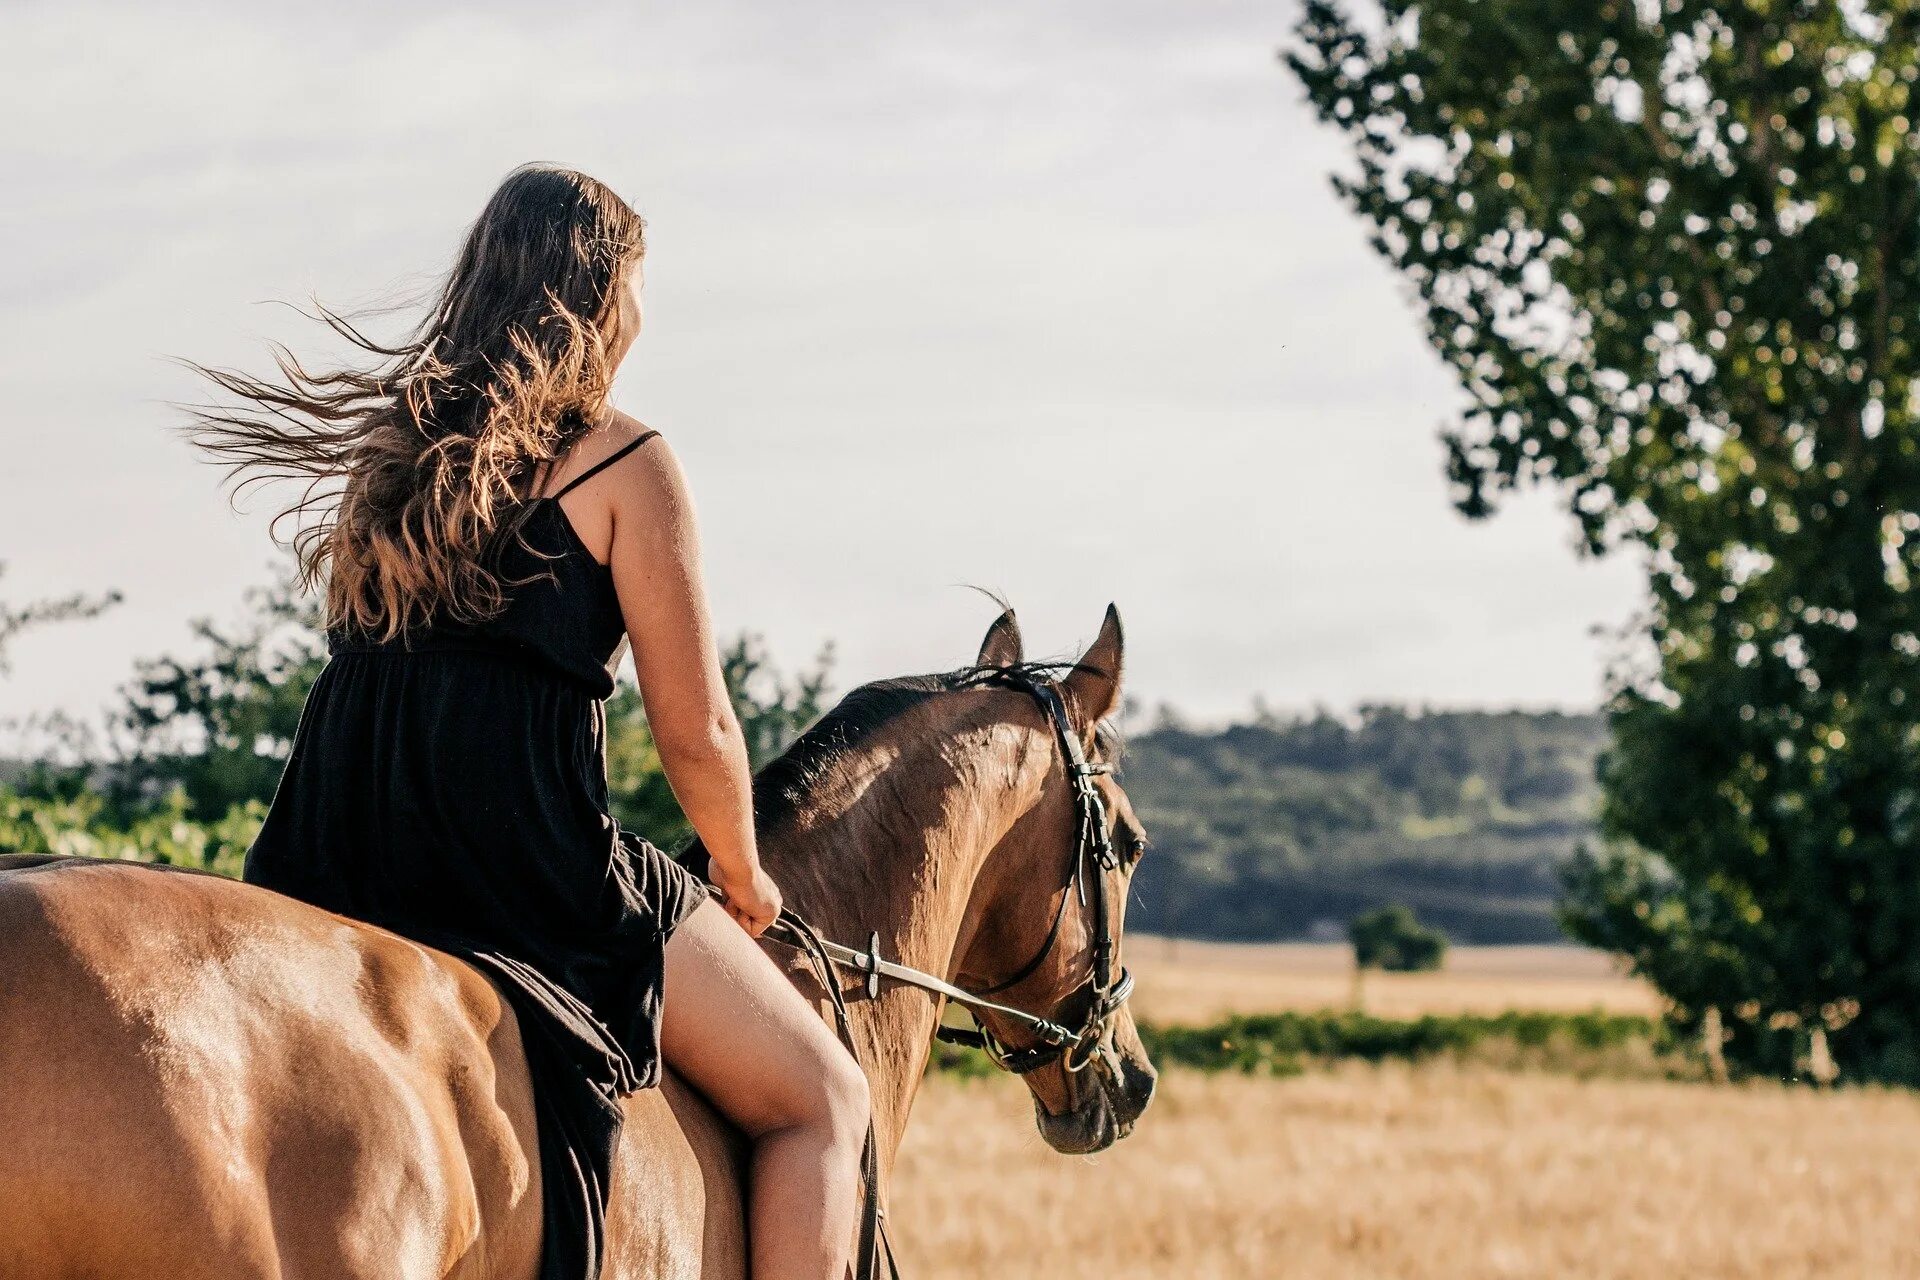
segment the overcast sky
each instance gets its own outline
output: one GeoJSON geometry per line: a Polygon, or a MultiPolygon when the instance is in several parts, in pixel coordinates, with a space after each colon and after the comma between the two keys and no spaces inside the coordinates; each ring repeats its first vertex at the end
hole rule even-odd
{"type": "Polygon", "coordinates": [[[581,166],[623,192],[649,220],[648,327],[619,381],[617,403],[673,439],[699,500],[718,627],[757,630],[789,665],[835,641],[840,685],[969,660],[994,609],[967,584],[1001,590],[1017,605],[1032,651],[1063,652],[1091,636],[1109,599],[1127,620],[1130,692],[1210,719],[1243,713],[1257,695],[1284,709],[1394,698],[1441,705],[1593,706],[1607,645],[1592,628],[1622,622],[1638,597],[1631,563],[1581,561],[1552,495],[1535,495],[1478,524],[1448,507],[1437,430],[1458,402],[1400,288],[1326,183],[1343,158],[1278,60],[1295,7],[1205,0],[928,3],[497,4],[432,5],[8,5],[0,10],[0,166],[7,175],[0,212],[0,599],[119,587],[126,602],[97,621],[30,632],[0,683],[0,716],[102,707],[142,656],[185,650],[190,618],[236,619],[244,590],[278,573],[264,493],[233,512],[214,472],[168,431],[166,400],[195,394],[169,355],[261,370],[268,336],[311,350],[306,322],[271,300],[359,304],[430,285],[499,178],[529,158],[581,166]]]}

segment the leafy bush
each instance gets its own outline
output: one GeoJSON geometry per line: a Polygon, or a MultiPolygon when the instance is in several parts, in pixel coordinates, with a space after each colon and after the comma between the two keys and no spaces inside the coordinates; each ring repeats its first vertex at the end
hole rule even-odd
{"type": "Polygon", "coordinates": [[[1373,968],[1405,972],[1438,970],[1443,964],[1448,942],[1444,934],[1420,924],[1409,907],[1394,904],[1357,916],[1349,925],[1349,936],[1354,948],[1357,967],[1364,969],[1373,968]]]}
{"type": "MultiPolygon", "coordinates": [[[[1279,1077],[1297,1074],[1314,1064],[1341,1060],[1418,1062],[1444,1058],[1591,1076],[1621,1076],[1701,1079],[1705,1073],[1694,1057],[1679,1050],[1654,1018],[1594,1012],[1510,1011],[1498,1014],[1429,1015],[1413,1019],[1385,1019],[1354,1011],[1293,1011],[1231,1017],[1207,1026],[1138,1025],[1142,1042],[1156,1066],[1279,1077]]],[[[966,1076],[992,1075],[994,1066],[977,1051],[938,1044],[931,1069],[966,1076]]]]}
{"type": "Polygon", "coordinates": [[[247,851],[265,815],[266,806],[255,799],[231,806],[223,817],[211,823],[195,822],[188,816],[190,804],[183,788],[173,788],[155,808],[126,824],[116,824],[107,817],[107,801],[97,793],[83,792],[69,799],[43,798],[0,788],[0,851],[78,856],[146,862],[207,870],[238,878],[247,851]]]}

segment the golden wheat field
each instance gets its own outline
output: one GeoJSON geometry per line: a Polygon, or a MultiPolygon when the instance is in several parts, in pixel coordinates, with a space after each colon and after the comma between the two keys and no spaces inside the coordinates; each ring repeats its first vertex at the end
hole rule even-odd
{"type": "MultiPolygon", "coordinates": [[[[1040,1276],[1092,1280],[1237,1277],[1410,1280],[1578,1277],[1920,1279],[1920,1186],[1911,1170],[1920,1142],[1920,1093],[1569,1078],[1439,1062],[1419,1067],[1348,1064],[1284,1080],[1170,1071],[1135,1135],[1099,1157],[1065,1158],[1044,1148],[1017,1081],[929,1079],[893,1181],[893,1232],[908,1274],[923,1280],[1040,1276]]],[[[1142,1017],[1189,1022],[1262,1009],[1347,1006],[1353,993],[1346,947],[1225,947],[1130,938],[1142,1017]]],[[[1459,948],[1439,975],[1366,975],[1364,1007],[1383,1015],[1535,1008],[1655,1011],[1654,995],[1595,955],[1566,948],[1459,948]]]]}
{"type": "MultiPolygon", "coordinates": [[[[1166,1023],[1206,1023],[1231,1013],[1254,1013],[1285,1009],[1347,1008],[1354,1002],[1355,982],[1351,948],[1343,944],[1234,945],[1130,935],[1126,941],[1127,961],[1139,980],[1133,1004],[1140,1017],[1166,1023]]],[[[1434,973],[1366,973],[1359,990],[1364,1009],[1379,1016],[1401,1018],[1430,1013],[1497,1013],[1510,1009],[1577,1011],[1599,1008],[1614,1013],[1654,1014],[1659,1006],[1655,993],[1643,982],[1621,975],[1610,958],[1599,952],[1567,946],[1457,946],[1449,950],[1445,969],[1434,973]]]]}
{"type": "Polygon", "coordinates": [[[1920,1142],[1920,1095],[1593,1080],[1441,1067],[1351,1067],[1278,1080],[1172,1072],[1136,1133],[1099,1157],[1065,1158],[1047,1150],[1033,1130],[1021,1087],[1011,1080],[930,1079],[896,1172],[891,1220],[907,1274],[922,1280],[1029,1277],[1087,1280],[1238,1277],[1421,1280],[1558,1277],[1888,1278],[1920,1276],[1920,1197],[1912,1157],[1920,1142]]]}

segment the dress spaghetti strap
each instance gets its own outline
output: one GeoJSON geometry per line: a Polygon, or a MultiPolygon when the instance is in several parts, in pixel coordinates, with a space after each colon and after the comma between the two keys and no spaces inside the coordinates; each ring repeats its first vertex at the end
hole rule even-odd
{"type": "Polygon", "coordinates": [[[548,496],[547,501],[557,501],[568,493],[650,440],[659,435],[658,431],[649,429],[629,443],[594,465],[576,477],[554,494],[548,496]]]}

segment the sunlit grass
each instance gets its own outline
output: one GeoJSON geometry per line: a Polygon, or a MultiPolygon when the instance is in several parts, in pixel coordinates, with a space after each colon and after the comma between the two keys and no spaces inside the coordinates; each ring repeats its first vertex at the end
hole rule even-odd
{"type": "Polygon", "coordinates": [[[1607,956],[1580,948],[1552,946],[1452,947],[1442,970],[1434,973],[1366,973],[1356,982],[1351,948],[1343,943],[1247,945],[1215,944],[1134,935],[1126,939],[1127,959],[1139,982],[1133,1005],[1141,1016],[1163,1024],[1209,1023],[1228,1015],[1291,1010],[1345,1009],[1356,1004],[1375,1016],[1399,1018],[1461,1013],[1496,1014],[1515,1009],[1657,1015],[1661,1005],[1648,985],[1620,974],[1607,956]]]}
{"type": "Polygon", "coordinates": [[[1920,1096],[1901,1092],[1579,1079],[1479,1067],[1347,1065],[1284,1079],[1173,1071],[1136,1134],[1100,1157],[1062,1158],[1040,1143],[1021,1086],[1010,1080],[929,1079],[894,1181],[892,1221],[907,1273],[924,1280],[1044,1275],[1062,1280],[1265,1277],[1479,1280],[1490,1277],[1888,1278],[1920,1276],[1920,1195],[1914,1192],[1910,1156],[1920,1141],[1920,1096]]]}

